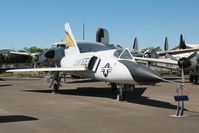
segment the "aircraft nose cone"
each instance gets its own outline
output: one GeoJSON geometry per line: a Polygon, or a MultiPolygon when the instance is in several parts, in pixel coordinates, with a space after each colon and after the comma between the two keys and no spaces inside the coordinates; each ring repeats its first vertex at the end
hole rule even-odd
{"type": "Polygon", "coordinates": [[[141,64],[138,64],[134,62],[125,60],[121,60],[123,61],[119,61],[127,67],[132,76],[135,81],[141,84],[154,84],[160,82],[165,81],[164,79],[160,77],[160,75],[146,66],[141,64]]]}
{"type": "Polygon", "coordinates": [[[154,84],[159,82],[164,81],[163,78],[159,77],[161,76],[149,68],[143,65],[139,64],[136,64],[139,66],[135,67],[138,69],[135,71],[134,71],[133,75],[132,75],[136,82],[144,84],[154,84]]]}
{"type": "Polygon", "coordinates": [[[55,51],[53,50],[49,50],[43,55],[47,58],[51,58],[50,59],[54,58],[55,54],[55,51]]]}

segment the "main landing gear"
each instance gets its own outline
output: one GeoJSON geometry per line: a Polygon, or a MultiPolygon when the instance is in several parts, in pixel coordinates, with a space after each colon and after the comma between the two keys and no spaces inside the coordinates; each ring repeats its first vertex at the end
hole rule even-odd
{"type": "Polygon", "coordinates": [[[117,95],[117,99],[115,100],[120,101],[124,101],[125,100],[125,96],[124,91],[134,92],[132,91],[136,88],[134,87],[136,86],[132,85],[118,84],[116,84],[118,92],[117,95]]]}
{"type": "Polygon", "coordinates": [[[53,93],[58,93],[59,89],[59,85],[56,83],[54,83],[53,86],[53,93]]]}
{"type": "Polygon", "coordinates": [[[199,75],[193,75],[191,74],[189,78],[190,82],[193,83],[198,84],[199,82],[199,75]]]}
{"type": "Polygon", "coordinates": [[[60,81],[61,81],[61,77],[59,76],[59,72],[53,72],[51,75],[50,79],[50,83],[49,88],[52,88],[53,90],[53,92],[51,93],[55,94],[59,92],[59,87],[61,86],[60,81]]]}
{"type": "Polygon", "coordinates": [[[124,101],[125,97],[124,99],[124,84],[110,83],[109,85],[111,86],[112,90],[112,91],[117,92],[117,96],[116,100],[119,101],[124,101]]]}
{"type": "Polygon", "coordinates": [[[118,84],[118,88],[117,101],[124,101],[125,97],[124,96],[124,92],[123,94],[124,90],[124,85],[122,84],[118,84]]]}

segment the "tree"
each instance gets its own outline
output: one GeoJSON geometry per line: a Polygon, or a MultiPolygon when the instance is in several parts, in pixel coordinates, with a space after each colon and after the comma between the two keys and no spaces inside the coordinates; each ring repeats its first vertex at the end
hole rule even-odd
{"type": "Polygon", "coordinates": [[[33,46],[29,48],[26,47],[21,50],[18,51],[21,52],[25,52],[36,53],[40,53],[44,51],[44,49],[36,47],[37,46],[33,46]]]}
{"type": "Polygon", "coordinates": [[[159,47],[161,46],[159,46],[155,48],[154,47],[150,47],[142,49],[141,51],[144,52],[147,50],[152,50],[156,52],[161,51],[163,50],[159,47]]]}
{"type": "Polygon", "coordinates": [[[161,46],[159,46],[155,48],[156,53],[157,52],[161,51],[163,50],[159,47],[161,46]]]}

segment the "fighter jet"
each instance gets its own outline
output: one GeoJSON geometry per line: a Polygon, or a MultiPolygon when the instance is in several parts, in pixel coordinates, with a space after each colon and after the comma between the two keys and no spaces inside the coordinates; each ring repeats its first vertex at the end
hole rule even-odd
{"type": "Polygon", "coordinates": [[[9,72],[27,72],[46,71],[53,72],[53,79],[51,83],[54,90],[59,90],[60,80],[59,72],[66,72],[70,74],[81,75],[89,77],[93,79],[104,81],[117,84],[117,87],[119,91],[118,96],[118,100],[123,100],[123,91],[137,84],[154,84],[165,80],[162,78],[155,72],[149,68],[141,64],[137,64],[131,52],[127,49],[116,49],[103,51],[93,52],[81,53],[75,40],[70,27],[68,23],[65,24],[66,44],[71,47],[67,50],[65,50],[65,56],[61,60],[60,67],[46,68],[21,69],[11,70],[6,71],[9,72]]]}

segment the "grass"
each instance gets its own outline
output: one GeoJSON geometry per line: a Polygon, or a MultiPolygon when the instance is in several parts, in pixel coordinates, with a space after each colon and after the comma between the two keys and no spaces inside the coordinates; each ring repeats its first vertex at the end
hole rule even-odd
{"type": "Polygon", "coordinates": [[[42,72],[38,73],[39,72],[35,73],[2,73],[1,72],[0,77],[11,77],[24,78],[40,78],[45,76],[45,73],[40,73],[42,72]]]}

